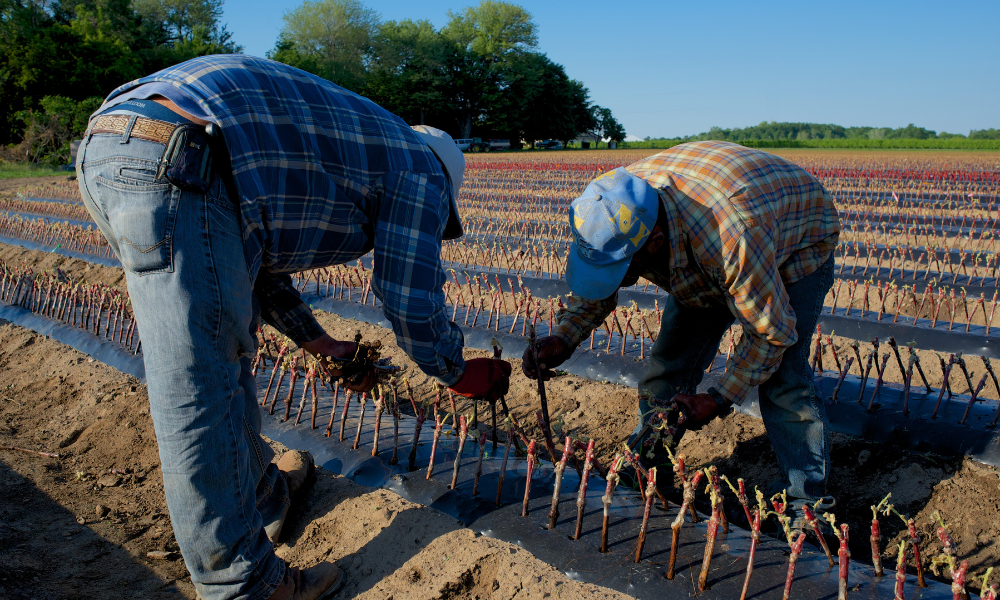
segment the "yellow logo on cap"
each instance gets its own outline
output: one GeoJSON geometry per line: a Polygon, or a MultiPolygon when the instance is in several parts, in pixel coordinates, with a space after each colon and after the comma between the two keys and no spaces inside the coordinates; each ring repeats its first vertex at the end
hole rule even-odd
{"type": "Polygon", "coordinates": [[[595,179],[594,179],[592,183],[599,181],[607,177],[614,177],[614,175],[617,169],[616,169],[604,173],[599,176],[595,179]]]}
{"type": "Polygon", "coordinates": [[[624,205],[620,205],[617,217],[618,221],[618,225],[621,233],[625,234],[628,232],[638,219],[634,219],[631,210],[624,205]]]}
{"type": "Polygon", "coordinates": [[[644,224],[640,223],[639,231],[635,237],[631,238],[631,242],[637,249],[640,243],[644,240],[645,236],[650,232],[644,224]]]}

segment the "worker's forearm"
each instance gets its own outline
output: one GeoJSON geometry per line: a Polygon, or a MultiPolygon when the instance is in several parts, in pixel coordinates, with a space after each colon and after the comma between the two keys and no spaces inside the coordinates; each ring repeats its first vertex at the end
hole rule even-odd
{"type": "Polygon", "coordinates": [[[325,332],[316,320],[310,307],[304,303],[292,284],[290,276],[286,274],[272,274],[261,270],[255,283],[254,290],[260,303],[261,317],[264,321],[299,345],[321,337],[325,332]]]}
{"type": "Polygon", "coordinates": [[[567,297],[567,306],[559,313],[558,322],[552,334],[560,338],[572,348],[579,346],[590,334],[594,329],[601,326],[607,317],[617,305],[617,292],[609,298],[597,301],[589,301],[572,295],[567,297]]]}

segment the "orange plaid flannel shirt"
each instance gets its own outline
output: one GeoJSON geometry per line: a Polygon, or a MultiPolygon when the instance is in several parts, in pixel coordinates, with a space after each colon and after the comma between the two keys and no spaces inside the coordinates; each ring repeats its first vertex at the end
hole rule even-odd
{"type": "MultiPolygon", "coordinates": [[[[800,167],[780,157],[731,143],[711,141],[681,144],[625,168],[657,189],[667,216],[668,264],[645,277],[674,296],[683,305],[697,308],[717,305],[718,299],[724,299],[745,333],[728,361],[726,371],[716,388],[721,395],[734,403],[741,403],[752,387],[766,381],[780,363],[783,352],[797,341],[795,321],[783,283],[792,283],[814,272],[830,257],[839,239],[840,219],[832,197],[813,176],[800,167]]],[[[594,302],[571,296],[554,333],[575,348],[616,308],[617,293],[607,299],[594,302]]]]}

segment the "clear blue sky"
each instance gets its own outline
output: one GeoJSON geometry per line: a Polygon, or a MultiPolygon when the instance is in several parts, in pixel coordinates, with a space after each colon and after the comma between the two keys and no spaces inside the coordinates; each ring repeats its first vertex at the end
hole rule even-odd
{"type": "MultiPolygon", "coordinates": [[[[715,2],[560,0],[528,0],[519,3],[531,13],[538,31],[539,50],[564,66],[569,77],[585,82],[594,102],[610,108],[631,136],[675,137],[707,131],[711,126],[742,127],[765,121],[788,121],[898,127],[913,123],[933,130],[968,134],[970,129],[1000,128],[1000,0],[904,1],[853,0],[776,2],[722,1],[715,2]]],[[[283,23],[282,15],[300,4],[299,0],[226,0],[224,21],[247,53],[260,56],[272,48],[283,23]]],[[[440,28],[448,21],[448,10],[459,11],[479,0],[368,0],[365,4],[379,12],[384,20],[427,19],[440,28]]]]}

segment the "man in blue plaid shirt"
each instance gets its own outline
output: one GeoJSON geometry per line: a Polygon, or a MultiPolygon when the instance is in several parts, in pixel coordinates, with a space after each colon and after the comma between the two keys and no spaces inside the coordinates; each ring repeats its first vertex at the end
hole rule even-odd
{"type": "MultiPolygon", "coordinates": [[[[444,310],[441,241],[462,235],[455,200],[464,173],[464,158],[448,134],[429,127],[411,127],[374,103],[317,77],[279,63],[235,54],[197,58],[129,83],[115,90],[93,117],[78,156],[78,180],[85,204],[124,266],[130,297],[141,333],[152,416],[160,452],[165,491],[176,538],[199,595],[206,600],[240,598],[313,600],[335,593],[345,576],[329,562],[299,572],[276,557],[273,549],[292,496],[301,487],[312,464],[308,454],[289,452],[273,465],[273,452],[261,439],[255,382],[249,371],[260,317],[315,356],[352,356],[355,343],[335,340],[324,332],[291,284],[290,273],[347,262],[374,251],[372,289],[382,302],[401,349],[428,375],[465,396],[495,398],[508,390],[510,364],[490,359],[462,360],[463,335],[444,310]]],[[[370,389],[375,381],[369,373],[348,387],[370,389]]]]}

